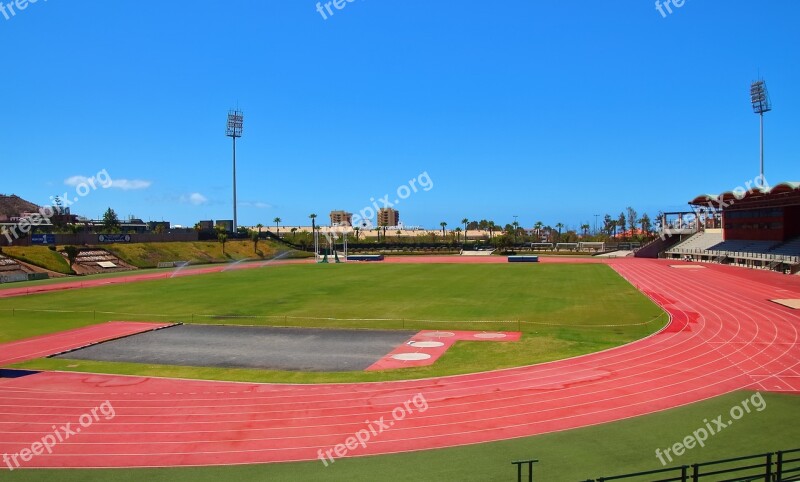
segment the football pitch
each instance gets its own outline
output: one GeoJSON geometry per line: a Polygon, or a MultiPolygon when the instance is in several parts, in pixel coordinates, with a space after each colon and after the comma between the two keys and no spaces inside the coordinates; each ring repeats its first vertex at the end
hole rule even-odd
{"type": "Polygon", "coordinates": [[[4,342],[113,320],[175,322],[202,324],[405,330],[434,329],[488,331],[522,331],[520,343],[457,343],[434,366],[374,373],[360,372],[305,373],[263,370],[183,367],[81,360],[41,359],[17,365],[27,368],[262,382],[330,382],[390,380],[458,374],[539,363],[603,350],[645,337],[663,327],[669,319],[662,310],[606,265],[487,265],[350,264],[344,265],[298,265],[276,266],[65,291],[0,300],[0,316],[3,320],[0,341],[4,342]]]}

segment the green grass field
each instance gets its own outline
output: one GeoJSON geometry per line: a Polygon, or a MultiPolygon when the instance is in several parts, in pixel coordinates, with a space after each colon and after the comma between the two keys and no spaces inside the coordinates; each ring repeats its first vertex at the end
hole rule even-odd
{"type": "MultiPolygon", "coordinates": [[[[530,364],[592,352],[637,340],[662,328],[668,317],[606,265],[388,265],[382,264],[277,266],[54,293],[0,300],[0,343],[111,320],[192,322],[196,323],[414,329],[523,330],[524,336],[520,343],[458,343],[432,367],[375,373],[307,373],[164,366],[49,359],[34,360],[17,367],[208,379],[300,383],[392,380],[470,372],[530,364]]],[[[327,469],[319,462],[218,467],[105,470],[2,470],[2,481],[134,481],[291,480],[380,481],[420,480],[507,481],[517,478],[511,460],[539,458],[534,481],[573,481],[661,467],[653,451],[668,447],[703,425],[702,421],[726,412],[752,392],[737,392],[722,397],[652,415],[560,433],[455,448],[340,460],[327,469]]],[[[795,421],[800,405],[800,396],[765,394],[767,409],[750,414],[677,461],[675,465],[798,447],[800,427],[795,421]]]]}
{"type": "Polygon", "coordinates": [[[277,266],[52,293],[0,300],[0,342],[112,320],[143,321],[174,321],[221,324],[273,325],[338,328],[503,330],[525,332],[519,343],[458,343],[433,366],[376,373],[310,373],[162,366],[49,359],[31,361],[18,367],[246,381],[301,383],[388,380],[464,373],[531,364],[588,353],[627,343],[655,332],[668,321],[665,313],[605,265],[347,265],[297,265],[277,266]]]}
{"type": "MultiPolygon", "coordinates": [[[[327,468],[319,461],[312,462],[224,467],[104,470],[19,470],[3,473],[3,480],[36,482],[57,480],[64,482],[100,481],[199,482],[225,480],[256,481],[312,481],[319,480],[348,482],[401,481],[492,481],[505,482],[516,480],[516,472],[510,461],[535,458],[541,461],[536,467],[534,481],[574,482],[605,476],[662,468],[654,449],[671,446],[704,425],[703,421],[725,413],[745,399],[753,396],[753,392],[740,391],[688,406],[637,418],[580,429],[525,438],[453,448],[389,455],[338,460],[327,468]]],[[[766,408],[760,412],[754,411],[707,440],[704,448],[696,447],[669,465],[689,464],[800,447],[800,424],[795,423],[800,407],[800,396],[762,393],[766,408]]]]}
{"type": "Polygon", "coordinates": [[[20,260],[28,263],[33,264],[58,273],[66,274],[70,274],[72,271],[67,260],[59,253],[50,249],[45,246],[33,246],[19,247],[14,246],[10,247],[3,247],[3,254],[20,260]]]}

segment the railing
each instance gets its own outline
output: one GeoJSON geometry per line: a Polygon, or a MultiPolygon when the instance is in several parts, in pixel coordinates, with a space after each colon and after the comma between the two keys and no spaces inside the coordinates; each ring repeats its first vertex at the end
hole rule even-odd
{"type": "Polygon", "coordinates": [[[523,482],[523,465],[527,465],[528,469],[528,482],[533,482],[533,464],[540,462],[534,458],[529,460],[512,461],[512,465],[516,465],[517,469],[517,478],[518,482],[523,482]]]}
{"type": "Polygon", "coordinates": [[[777,465],[775,477],[776,481],[780,482],[787,481],[796,481],[800,480],[800,449],[792,449],[794,450],[781,451],[777,452],[777,465]],[[795,465],[794,467],[790,467],[790,465],[795,465]]]}
{"type": "Polygon", "coordinates": [[[800,263],[800,256],[760,253],[718,250],[712,250],[697,248],[672,248],[666,252],[672,254],[684,254],[716,257],[726,257],[764,261],[775,261],[790,264],[796,264],[800,263]]]}
{"type": "Polygon", "coordinates": [[[690,465],[686,465],[587,480],[584,482],[604,482],[631,479],[650,482],[697,482],[711,478],[716,481],[745,482],[762,480],[766,482],[779,482],[800,481],[800,449],[790,450],[738,457],[690,465]],[[662,478],[654,478],[655,474],[662,478]]]}

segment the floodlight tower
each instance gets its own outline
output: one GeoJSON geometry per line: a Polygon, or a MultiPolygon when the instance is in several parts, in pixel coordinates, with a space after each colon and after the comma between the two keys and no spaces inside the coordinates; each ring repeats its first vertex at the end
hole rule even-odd
{"type": "Polygon", "coordinates": [[[760,168],[761,182],[764,183],[764,113],[771,111],[772,107],[765,81],[759,80],[752,83],[750,89],[751,101],[754,112],[760,116],[760,168]]]}
{"type": "Polygon", "coordinates": [[[237,202],[236,179],[236,139],[242,137],[243,127],[243,112],[238,110],[230,110],[227,117],[226,136],[231,137],[233,144],[233,222],[232,229],[235,234],[237,231],[237,202]]]}

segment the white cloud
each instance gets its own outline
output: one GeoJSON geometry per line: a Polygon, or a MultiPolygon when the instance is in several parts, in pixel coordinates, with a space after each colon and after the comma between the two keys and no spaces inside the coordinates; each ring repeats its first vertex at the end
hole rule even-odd
{"type": "Polygon", "coordinates": [[[252,202],[247,201],[239,203],[239,206],[244,207],[254,207],[260,209],[271,209],[273,206],[267,203],[263,202],[252,202]]]}
{"type": "Polygon", "coordinates": [[[64,184],[69,186],[73,186],[74,187],[80,184],[87,182],[89,178],[88,178],[84,176],[73,176],[64,180],[64,184]]]}
{"type": "Polygon", "coordinates": [[[110,187],[125,190],[134,190],[145,189],[151,186],[152,182],[151,181],[141,180],[113,179],[111,183],[110,187]]]}
{"type": "Polygon", "coordinates": [[[200,193],[196,192],[188,195],[181,196],[180,201],[184,203],[189,203],[196,206],[203,205],[208,203],[208,198],[200,193]]]}
{"type": "MultiPolygon", "coordinates": [[[[75,175],[64,180],[64,184],[69,186],[76,187],[82,184],[90,186],[94,185],[100,187],[114,188],[124,190],[139,190],[148,188],[152,185],[152,181],[140,180],[116,179],[110,180],[110,184],[106,185],[100,182],[102,180],[98,179],[92,180],[85,176],[75,175]]],[[[108,179],[102,179],[103,182],[108,182],[108,179]]]]}

